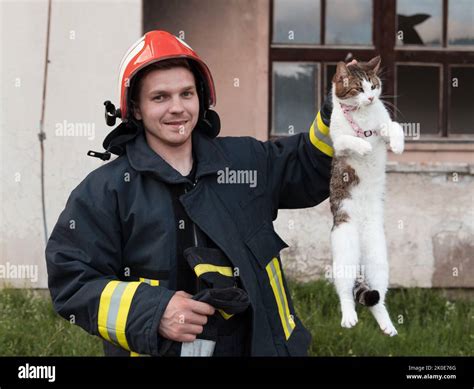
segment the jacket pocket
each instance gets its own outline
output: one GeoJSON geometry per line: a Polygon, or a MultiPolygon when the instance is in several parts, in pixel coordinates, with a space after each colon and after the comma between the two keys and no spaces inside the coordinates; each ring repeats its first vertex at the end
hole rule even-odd
{"type": "Polygon", "coordinates": [[[160,280],[155,279],[151,279],[142,277],[139,277],[139,281],[142,282],[146,283],[152,286],[159,286],[160,284],[160,280]]]}
{"type": "Polygon", "coordinates": [[[270,300],[274,304],[266,304],[269,309],[267,313],[273,322],[277,321],[279,326],[283,331],[285,339],[287,342],[296,326],[293,313],[290,310],[289,298],[287,292],[282,270],[281,262],[279,256],[280,251],[288,246],[276,233],[273,228],[269,223],[265,222],[250,238],[245,241],[247,245],[253,254],[262,270],[262,278],[267,282],[263,282],[262,291],[266,303],[270,300]],[[274,314],[277,310],[277,316],[274,314]]]}
{"type": "Polygon", "coordinates": [[[250,237],[246,239],[246,244],[252,252],[257,260],[261,268],[265,269],[268,264],[274,257],[278,257],[281,250],[288,247],[288,246],[278,235],[274,230],[272,225],[265,221],[250,237]]]}
{"type": "Polygon", "coordinates": [[[125,281],[136,281],[146,283],[152,286],[161,286],[168,287],[169,279],[170,275],[168,270],[159,270],[151,268],[139,267],[141,268],[131,267],[125,272],[125,281]]]}

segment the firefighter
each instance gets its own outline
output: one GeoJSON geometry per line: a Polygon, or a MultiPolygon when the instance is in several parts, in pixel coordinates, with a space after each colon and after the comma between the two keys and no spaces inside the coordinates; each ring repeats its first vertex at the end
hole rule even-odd
{"type": "Polygon", "coordinates": [[[308,133],[301,133],[273,141],[262,142],[250,137],[217,137],[220,130],[219,116],[212,108],[216,103],[216,93],[210,69],[185,42],[164,31],[150,31],[132,46],[123,59],[120,68],[120,110],[106,101],[107,123],[113,125],[118,117],[122,122],[104,141],[105,153],[89,152],[92,156],[108,159],[111,153],[119,157],[93,171],[73,190],[47,244],[46,253],[49,287],[55,310],[66,319],[71,319],[88,332],[103,338],[106,355],[300,356],[306,354],[312,338],[295,313],[279,254],[287,245],[275,232],[273,225],[279,209],[314,207],[328,197],[331,160],[333,153],[329,133],[331,102],[327,100],[308,133]]]}

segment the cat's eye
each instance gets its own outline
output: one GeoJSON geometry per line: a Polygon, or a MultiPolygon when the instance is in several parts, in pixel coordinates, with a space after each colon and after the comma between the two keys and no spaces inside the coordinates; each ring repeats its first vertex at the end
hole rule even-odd
{"type": "Polygon", "coordinates": [[[373,90],[377,87],[374,85],[372,85],[371,88],[373,90]]]}

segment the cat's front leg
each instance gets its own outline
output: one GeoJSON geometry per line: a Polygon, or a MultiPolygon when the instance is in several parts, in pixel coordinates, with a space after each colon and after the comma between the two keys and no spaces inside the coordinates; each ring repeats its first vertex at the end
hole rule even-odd
{"type": "Polygon", "coordinates": [[[388,127],[388,132],[391,150],[396,154],[401,154],[404,150],[404,134],[403,129],[398,122],[391,121],[388,127]]]}
{"type": "Polygon", "coordinates": [[[354,136],[348,135],[338,135],[333,141],[333,147],[335,151],[336,155],[340,155],[346,152],[354,152],[362,156],[366,155],[372,151],[372,145],[367,141],[363,139],[354,136]]]}

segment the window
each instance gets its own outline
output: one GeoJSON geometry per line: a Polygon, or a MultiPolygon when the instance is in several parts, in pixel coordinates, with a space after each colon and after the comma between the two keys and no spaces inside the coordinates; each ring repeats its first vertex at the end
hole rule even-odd
{"type": "Polygon", "coordinates": [[[416,1],[406,0],[397,0],[397,38],[396,43],[398,46],[405,45],[421,45],[433,47],[440,47],[442,43],[443,0],[420,0],[416,1]]]}
{"type": "Polygon", "coordinates": [[[275,113],[272,131],[275,135],[283,135],[306,131],[310,122],[314,119],[314,107],[319,105],[317,94],[318,85],[317,76],[319,73],[319,64],[287,62],[275,62],[273,65],[273,83],[274,87],[273,106],[273,110],[275,113]]]}
{"type": "MultiPolygon", "coordinates": [[[[280,136],[308,130],[316,112],[331,87],[331,81],[337,62],[352,58],[367,60],[378,54],[382,55],[382,75],[384,99],[395,120],[403,124],[418,127],[418,131],[411,132],[422,141],[474,141],[474,100],[471,95],[474,82],[474,1],[467,0],[271,0],[272,25],[270,49],[270,88],[272,96],[270,110],[271,136],[280,136]]],[[[408,131],[407,141],[412,140],[408,131]]]]}
{"type": "Polygon", "coordinates": [[[326,7],[325,24],[326,28],[325,35],[325,44],[330,45],[372,45],[372,0],[333,0],[326,3],[326,7]]]}
{"type": "Polygon", "coordinates": [[[320,3],[313,0],[299,0],[296,8],[293,1],[276,1],[274,5],[274,9],[273,28],[274,34],[273,43],[320,44],[320,30],[314,21],[320,19],[320,3]]]}

